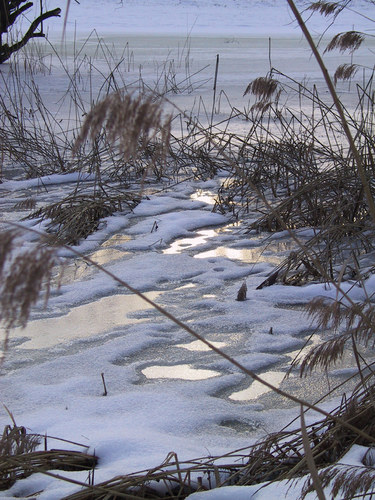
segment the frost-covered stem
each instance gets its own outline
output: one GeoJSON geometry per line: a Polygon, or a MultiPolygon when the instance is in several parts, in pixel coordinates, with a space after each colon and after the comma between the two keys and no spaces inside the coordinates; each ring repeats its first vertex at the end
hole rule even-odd
{"type": "Polygon", "coordinates": [[[341,104],[335,89],[334,85],[322,58],[302,17],[293,0],[287,0],[290,7],[308,43],[321,70],[328,88],[333,100],[341,121],[342,126],[348,141],[350,149],[353,155],[357,168],[358,173],[362,183],[368,206],[369,212],[374,223],[375,223],[375,204],[363,164],[361,156],[356,146],[341,104]]]}

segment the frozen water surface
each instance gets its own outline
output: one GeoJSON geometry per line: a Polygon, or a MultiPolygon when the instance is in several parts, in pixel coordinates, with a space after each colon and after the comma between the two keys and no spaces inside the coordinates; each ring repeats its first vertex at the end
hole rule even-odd
{"type": "MultiPolygon", "coordinates": [[[[0,381],[1,401],[8,407],[17,422],[32,431],[57,436],[90,446],[100,460],[96,481],[159,464],[172,449],[183,459],[225,452],[248,445],[262,433],[278,430],[296,414],[292,404],[277,394],[266,392],[248,377],[141,300],[103,272],[65,253],[68,263],[60,290],[52,294],[46,310],[38,306],[25,330],[12,331],[0,381]],[[105,375],[109,396],[103,397],[101,373],[105,375]]],[[[228,217],[212,212],[218,180],[205,182],[191,181],[145,198],[131,214],[117,214],[104,220],[97,232],[79,245],[79,250],[157,303],[249,369],[298,396],[314,401],[328,389],[324,377],[314,377],[307,386],[294,372],[285,380],[291,361],[315,329],[307,320],[302,305],[319,294],[335,297],[336,291],[319,284],[297,288],[274,286],[256,291],[257,287],[293,247],[287,237],[272,241],[244,234],[241,224],[232,225],[228,217]],[[248,287],[247,301],[236,302],[237,291],[245,279],[248,287]]],[[[173,104],[204,119],[200,97],[211,110],[216,54],[220,56],[218,88],[223,91],[215,109],[215,122],[223,119],[232,105],[244,110],[249,104],[243,93],[251,79],[266,73],[271,64],[295,78],[308,81],[324,92],[322,79],[283,2],[213,1],[112,1],[86,0],[72,2],[62,57],[73,68],[73,46],[87,56],[82,68],[91,77],[83,79],[80,91],[87,107],[109,73],[116,66],[116,77],[132,90],[139,84],[140,65],[143,80],[154,89],[166,61],[173,66],[181,93],[167,95],[173,104]],[[88,40],[92,27],[98,30],[88,40]],[[118,54],[124,60],[117,68],[118,54]]],[[[25,214],[12,208],[21,197],[36,196],[39,206],[62,195],[77,180],[73,177],[51,176],[40,181],[8,179],[1,186],[1,225],[20,218],[25,214]]],[[[46,61],[51,61],[51,72],[34,73],[44,98],[67,124],[74,120],[62,97],[69,81],[50,48],[42,45],[46,61]]],[[[22,497],[43,489],[40,499],[58,499],[76,490],[76,486],[46,478],[20,480],[3,498],[22,497]]],[[[52,43],[61,51],[61,21],[53,20],[49,25],[52,43]]],[[[336,29],[358,27],[366,29],[368,21],[346,16],[336,29]]],[[[372,67],[371,47],[366,46],[355,55],[356,62],[372,67]]],[[[333,374],[339,383],[354,363],[346,358],[333,374]]],[[[350,56],[327,55],[329,69],[350,60],[350,56]]],[[[313,17],[313,34],[323,32],[321,18],[313,17]]],[[[345,85],[341,90],[344,101],[352,102],[353,96],[345,85]]],[[[236,489],[238,498],[249,498],[250,489],[236,489]]],[[[249,123],[237,121],[236,132],[246,132],[249,123]]],[[[11,423],[4,408],[0,412],[2,426],[11,423]]],[[[263,498],[280,498],[281,490],[273,490],[263,498]]],[[[354,298],[363,297],[363,291],[357,288],[350,290],[354,298]]],[[[74,473],[74,478],[85,481],[87,474],[74,473]]],[[[232,498],[229,491],[221,491],[222,498],[232,498]]],[[[209,493],[195,498],[209,498],[209,493]]],[[[312,335],[310,345],[318,339],[312,335]]]]}

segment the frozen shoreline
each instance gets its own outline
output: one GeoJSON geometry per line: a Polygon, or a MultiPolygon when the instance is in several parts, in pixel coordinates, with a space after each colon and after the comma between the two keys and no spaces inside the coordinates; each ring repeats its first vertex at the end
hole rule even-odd
{"type": "MultiPolygon", "coordinates": [[[[255,399],[237,400],[228,396],[252,385],[250,379],[211,352],[189,351],[193,339],[153,311],[127,307],[132,317],[128,320],[123,302],[128,296],[115,297],[119,289],[107,276],[84,270],[76,282],[66,283],[60,293],[52,296],[44,327],[48,336],[54,333],[53,315],[58,317],[61,338],[50,342],[49,348],[32,351],[27,328],[13,336],[10,346],[15,354],[5,366],[8,371],[0,379],[2,400],[12,412],[17,423],[32,432],[45,433],[89,445],[100,458],[100,466],[96,472],[96,483],[120,474],[158,465],[172,449],[183,459],[221,453],[250,444],[264,432],[277,431],[296,414],[288,402],[278,399],[277,408],[269,409],[276,399],[266,393],[255,399]],[[162,366],[172,371],[181,362],[190,363],[189,373],[199,377],[206,369],[211,378],[192,380],[175,376],[154,378],[144,376],[148,369],[162,366]],[[100,330],[101,320],[90,311],[78,326],[76,316],[62,313],[79,308],[82,303],[93,305],[98,298],[104,303],[100,315],[108,314],[108,324],[100,330]],[[96,335],[71,340],[75,328],[86,333],[93,321],[96,335]],[[109,396],[102,397],[101,373],[105,373],[109,396]],[[117,317],[107,305],[112,298],[117,317]],[[62,332],[65,328],[70,332],[65,339],[62,332]]],[[[229,223],[226,218],[210,212],[212,206],[191,193],[216,189],[215,180],[181,185],[143,200],[132,214],[118,214],[103,221],[99,231],[79,246],[85,252],[104,250],[100,247],[106,240],[116,258],[105,262],[109,269],[142,290],[160,292],[160,303],[258,373],[275,369],[280,383],[280,367],[289,352],[301,347],[309,325],[301,309],[281,306],[301,304],[320,294],[335,296],[335,291],[318,284],[290,289],[279,285],[259,290],[255,288],[274,268],[266,249],[252,254],[248,261],[232,257],[243,247],[256,250],[260,239],[231,238],[230,232],[193,242],[202,230],[229,223]],[[243,279],[248,280],[248,300],[240,303],[234,299],[243,279]],[[169,251],[173,243],[181,244],[177,255],[169,251]],[[220,248],[229,249],[232,253],[214,254],[220,248]],[[157,235],[151,232],[156,220],[158,227],[157,235]]],[[[167,95],[181,108],[191,111],[193,103],[201,97],[210,107],[216,55],[220,55],[218,88],[230,97],[231,104],[243,108],[249,101],[242,95],[250,79],[265,75],[269,68],[269,35],[271,39],[271,64],[296,79],[306,79],[325,93],[320,73],[297,29],[289,25],[289,13],[273,0],[265,3],[227,0],[225,10],[219,0],[175,2],[138,0],[124,2],[124,8],[113,0],[81,0],[80,4],[72,2],[65,45],[69,64],[73,64],[73,46],[82,44],[94,27],[108,47],[113,47],[111,64],[127,47],[133,55],[124,61],[126,83],[135,81],[141,65],[144,78],[151,82],[166,60],[175,61],[179,81],[183,81],[189,63],[189,72],[200,71],[194,79],[195,91],[167,95]],[[251,12],[253,16],[247,23],[241,21],[251,12]]],[[[77,490],[75,486],[39,474],[18,482],[3,497],[25,496],[44,489],[39,498],[52,500],[77,490]]],[[[59,98],[66,92],[68,77],[53,58],[51,74],[36,74],[41,93],[62,116],[67,110],[59,107],[59,98]]],[[[104,80],[108,75],[105,54],[98,52],[98,38],[94,36],[81,53],[90,71],[96,65],[104,80]]],[[[23,187],[25,197],[32,191],[44,201],[60,196],[65,187],[60,177],[55,184],[37,187],[26,181],[23,187]]],[[[355,62],[372,66],[375,41],[354,55],[355,62]]],[[[21,190],[12,182],[3,200],[9,212],[21,190]]],[[[51,36],[58,47],[61,39],[61,19],[49,22],[51,36]]],[[[330,71],[340,63],[350,61],[350,55],[326,55],[330,71]]],[[[214,118],[218,120],[228,112],[224,98],[214,118]]],[[[0,414],[2,426],[10,424],[9,414],[2,407],[0,414]]],[[[82,96],[90,103],[89,85],[82,80],[82,96]]],[[[30,327],[30,338],[39,334],[37,319],[30,327]]],[[[88,472],[70,474],[75,479],[86,481],[88,472]]],[[[364,291],[358,287],[352,289],[353,297],[361,299],[364,291]]],[[[331,29],[341,30],[351,16],[331,29]]],[[[322,32],[321,18],[312,31],[322,32]]],[[[247,488],[243,493],[246,498],[255,492],[247,488]]],[[[335,405],[335,401],[322,405],[329,410],[335,405]]],[[[309,411],[308,418],[311,423],[317,417],[309,411]]],[[[290,378],[291,390],[300,390],[290,378]]],[[[244,119],[241,125],[245,131],[249,124],[244,119]]],[[[343,95],[349,95],[344,84],[342,88],[343,95]]]]}

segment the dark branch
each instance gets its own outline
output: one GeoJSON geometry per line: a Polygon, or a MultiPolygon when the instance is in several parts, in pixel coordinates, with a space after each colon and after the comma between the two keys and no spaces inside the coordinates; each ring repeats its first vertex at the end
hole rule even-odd
{"type": "Polygon", "coordinates": [[[12,45],[5,44],[0,47],[0,64],[6,61],[12,54],[20,49],[25,46],[30,39],[36,37],[45,36],[39,33],[35,33],[36,30],[41,23],[45,20],[51,17],[56,17],[60,16],[61,12],[61,8],[56,8],[56,9],[43,13],[32,22],[28,30],[20,41],[15,43],[12,45]]]}
{"type": "Polygon", "coordinates": [[[7,22],[8,20],[8,27],[13,25],[17,18],[24,12],[33,6],[33,2],[29,2],[24,5],[20,7],[12,13],[9,16],[7,22]]]}

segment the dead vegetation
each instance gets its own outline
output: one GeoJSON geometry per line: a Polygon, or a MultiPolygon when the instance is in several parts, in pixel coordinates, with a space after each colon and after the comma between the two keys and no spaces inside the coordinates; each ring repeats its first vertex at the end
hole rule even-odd
{"type": "Polygon", "coordinates": [[[16,326],[24,327],[28,320],[31,308],[39,300],[40,295],[44,295],[44,301],[47,302],[50,290],[49,285],[58,262],[55,250],[42,241],[27,246],[20,236],[20,231],[10,230],[0,233],[0,288],[1,292],[0,307],[0,320],[8,331],[16,326]],[[22,245],[27,247],[21,250],[22,245]]]}
{"type": "Polygon", "coordinates": [[[36,451],[43,439],[46,449],[47,438],[32,434],[28,434],[24,427],[19,427],[14,423],[13,427],[9,425],[5,427],[0,443],[0,491],[8,490],[17,480],[26,478],[34,473],[45,473],[50,470],[76,471],[89,470],[94,469],[97,463],[97,458],[84,452],[78,451],[54,450],[46,450],[36,451]]]}
{"type": "Polygon", "coordinates": [[[76,245],[81,240],[86,238],[97,230],[100,224],[102,219],[112,215],[116,212],[124,212],[125,208],[129,211],[139,203],[139,198],[130,194],[109,196],[104,194],[70,196],[56,203],[51,204],[31,213],[27,218],[36,219],[42,221],[47,220],[47,232],[51,233],[55,238],[55,244],[61,244],[76,245]]]}
{"type": "MultiPolygon", "coordinates": [[[[27,177],[78,170],[95,175],[93,194],[77,190],[64,199],[33,212],[30,217],[43,220],[61,243],[75,244],[98,228],[102,219],[124,209],[131,210],[139,199],[129,191],[113,195],[112,182],[127,188],[135,181],[141,184],[150,177],[159,181],[191,177],[208,178],[225,169],[228,175],[218,194],[215,209],[247,222],[247,233],[288,231],[292,234],[307,227],[314,232],[258,288],[275,284],[300,285],[313,280],[336,284],[338,292],[343,281],[352,280],[353,286],[364,287],[365,280],[373,273],[374,223],[369,206],[368,192],[374,193],[374,113],[373,72],[364,84],[357,83],[358,105],[352,114],[344,110],[347,125],[351,129],[367,183],[359,175],[356,157],[343,128],[340,114],[313,89],[308,88],[273,69],[268,76],[256,79],[247,86],[244,94],[255,96],[255,104],[245,112],[234,110],[226,124],[204,126],[196,119],[188,120],[188,134],[178,137],[171,134],[171,119],[164,120],[160,104],[153,95],[116,92],[104,98],[88,113],[78,138],[64,135],[63,148],[56,134],[48,146],[41,140],[40,125],[31,127],[23,107],[17,101],[12,108],[2,99],[4,150],[10,160],[25,164],[27,177]],[[231,119],[240,117],[250,122],[250,131],[246,137],[230,134],[231,119]],[[299,109],[282,103],[282,94],[294,92],[299,109]]],[[[68,499],[73,500],[93,498],[184,498],[195,491],[230,485],[248,485],[306,476],[310,471],[303,440],[307,437],[322,486],[333,485],[332,495],[347,499],[373,491],[373,462],[366,462],[361,468],[336,464],[354,443],[373,447],[375,436],[373,367],[361,354],[362,347],[373,348],[374,318],[373,295],[358,304],[344,294],[343,298],[329,302],[318,299],[309,304],[308,311],[320,328],[334,330],[332,337],[312,349],[300,366],[301,377],[319,369],[328,370],[349,348],[354,351],[360,382],[355,391],[342,399],[340,406],[323,419],[303,429],[280,431],[252,447],[220,457],[181,462],[173,453],[157,468],[118,477],[100,484],[89,484],[68,499]]],[[[2,233],[0,257],[2,285],[0,317],[8,329],[26,323],[32,306],[43,289],[47,300],[52,270],[56,263],[54,251],[44,244],[30,247],[30,252],[16,252],[18,232],[2,233]]],[[[96,460],[59,451],[34,452],[38,442],[25,437],[24,429],[13,427],[4,432],[0,449],[6,458],[0,472],[4,486],[29,473],[62,467],[94,468],[96,460]]],[[[326,50],[355,51],[363,41],[362,33],[352,31],[336,35],[326,50]]],[[[339,15],[344,2],[313,2],[311,9],[324,15],[339,15]]],[[[334,76],[335,83],[353,78],[359,67],[351,64],[339,66],[334,76]]],[[[40,106],[44,127],[51,124],[49,114],[40,106]]],[[[245,301],[247,288],[244,282],[236,299],[245,301]]],[[[307,481],[302,497],[316,487],[311,481],[307,481]]],[[[32,98],[40,102],[36,89],[32,98]]]]}

